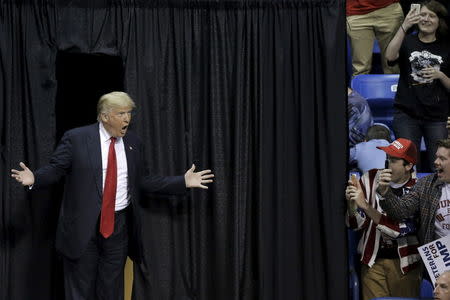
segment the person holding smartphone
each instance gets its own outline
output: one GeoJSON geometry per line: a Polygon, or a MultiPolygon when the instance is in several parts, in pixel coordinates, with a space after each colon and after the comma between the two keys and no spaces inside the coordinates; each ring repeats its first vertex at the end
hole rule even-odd
{"type": "Polygon", "coordinates": [[[425,142],[430,171],[434,169],[433,162],[436,149],[436,141],[447,137],[446,121],[449,114],[450,66],[450,45],[448,41],[448,28],[444,19],[447,15],[447,10],[441,3],[432,0],[420,3],[420,12],[418,4],[414,4],[401,25],[387,47],[385,56],[389,64],[393,65],[398,64],[400,70],[400,74],[394,106],[393,128],[396,137],[402,137],[413,141],[419,149],[422,136],[425,142]]]}
{"type": "Polygon", "coordinates": [[[416,180],[412,175],[414,166],[417,160],[417,149],[412,141],[400,138],[396,140],[386,147],[377,147],[386,153],[388,158],[386,169],[373,169],[363,174],[358,182],[349,181],[346,191],[346,197],[348,205],[347,216],[347,225],[353,229],[362,231],[362,236],[357,249],[361,254],[361,271],[362,293],[364,300],[380,297],[419,297],[421,267],[420,269],[420,258],[417,248],[419,243],[416,234],[416,221],[414,217],[405,218],[400,221],[393,221],[381,208],[376,193],[380,174],[387,170],[392,176],[389,184],[393,192],[399,196],[406,194],[415,185],[416,180]]]}

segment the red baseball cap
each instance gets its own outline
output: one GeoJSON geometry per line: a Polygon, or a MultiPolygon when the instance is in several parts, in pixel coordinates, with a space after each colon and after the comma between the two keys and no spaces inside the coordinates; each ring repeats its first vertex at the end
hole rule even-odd
{"type": "Polygon", "coordinates": [[[417,149],[415,145],[412,141],[402,138],[400,138],[395,140],[389,145],[384,147],[378,146],[377,148],[382,150],[392,157],[402,158],[411,163],[415,165],[417,161],[417,149]]]}

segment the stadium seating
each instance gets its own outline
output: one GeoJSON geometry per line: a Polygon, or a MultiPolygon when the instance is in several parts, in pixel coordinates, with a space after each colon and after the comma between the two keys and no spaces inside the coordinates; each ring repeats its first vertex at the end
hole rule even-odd
{"type": "Polygon", "coordinates": [[[363,75],[359,75],[354,77],[350,86],[365,98],[366,98],[371,109],[374,118],[374,122],[384,123],[392,129],[393,107],[393,101],[395,97],[399,75],[397,74],[367,74],[363,75]]]}
{"type": "MultiPolygon", "coordinates": [[[[394,107],[393,107],[399,76],[398,74],[365,74],[356,76],[352,80],[351,87],[365,98],[366,98],[370,107],[375,123],[383,123],[387,125],[393,133],[392,123],[394,107]]],[[[426,146],[422,137],[420,148],[421,151],[426,151],[426,146]]]]}
{"type": "Polygon", "coordinates": [[[420,294],[421,298],[433,298],[433,291],[434,289],[432,283],[426,279],[422,279],[421,285],[420,288],[420,294]]]}
{"type": "Polygon", "coordinates": [[[367,99],[389,99],[394,100],[399,76],[398,74],[362,74],[354,77],[352,81],[352,88],[359,92],[361,95],[367,99]]]}

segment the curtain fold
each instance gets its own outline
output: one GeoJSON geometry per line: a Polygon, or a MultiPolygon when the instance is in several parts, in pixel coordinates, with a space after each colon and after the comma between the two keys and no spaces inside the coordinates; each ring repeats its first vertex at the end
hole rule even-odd
{"type": "Polygon", "coordinates": [[[139,210],[145,223],[142,237],[145,248],[145,259],[135,266],[133,299],[314,299],[347,299],[346,243],[342,195],[345,181],[347,143],[346,116],[344,1],[307,0],[291,1],[96,1],[88,5],[85,1],[4,1],[0,7],[0,42],[1,142],[0,299],[34,299],[35,295],[42,295],[41,299],[61,299],[62,283],[59,259],[52,245],[60,201],[52,190],[36,193],[27,192],[10,179],[8,172],[22,160],[34,169],[46,163],[57,142],[55,135],[55,102],[58,85],[55,73],[55,62],[58,51],[119,56],[124,63],[124,87],[137,103],[137,113],[131,128],[143,138],[151,172],[170,175],[183,173],[194,162],[198,170],[211,167],[217,178],[207,191],[194,190],[182,199],[156,197],[139,201],[139,210]]]}

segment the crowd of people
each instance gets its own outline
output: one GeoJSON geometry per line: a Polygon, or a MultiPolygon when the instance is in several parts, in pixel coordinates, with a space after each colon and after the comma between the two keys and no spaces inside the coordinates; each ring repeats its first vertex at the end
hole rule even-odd
{"type": "MultiPolygon", "coordinates": [[[[371,73],[373,41],[378,41],[382,58],[383,73],[400,74],[394,104],[392,134],[386,125],[374,123],[369,106],[356,91],[348,90],[349,131],[349,169],[359,171],[360,177],[349,179],[345,193],[347,204],[346,222],[348,227],[361,233],[358,249],[361,264],[360,277],[362,298],[367,300],[379,297],[418,297],[421,280],[428,277],[420,258],[418,247],[450,234],[450,215],[446,206],[450,199],[450,141],[448,132],[450,91],[450,44],[447,21],[447,1],[430,0],[410,3],[397,0],[347,0],[347,33],[352,53],[352,76],[371,73]],[[429,174],[417,180],[417,163],[421,160],[420,151],[422,137],[425,143],[429,174]],[[396,138],[392,143],[391,136],[396,138]]],[[[450,271],[443,273],[436,281],[434,292],[436,299],[450,299],[450,271]]]]}

